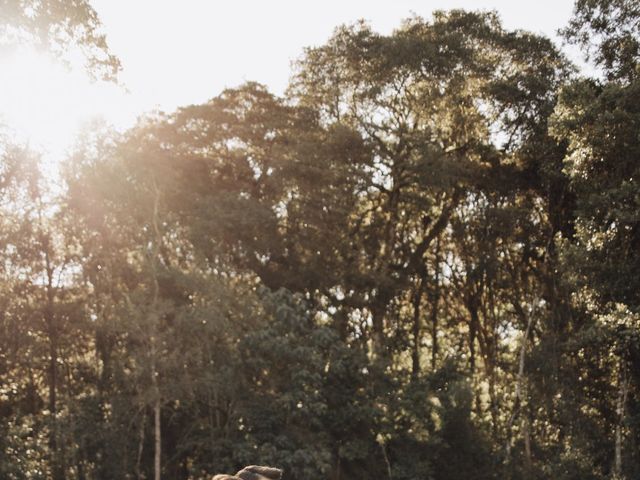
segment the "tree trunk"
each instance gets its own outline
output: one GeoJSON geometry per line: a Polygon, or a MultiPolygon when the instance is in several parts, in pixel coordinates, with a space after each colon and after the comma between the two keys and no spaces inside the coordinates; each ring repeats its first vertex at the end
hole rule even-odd
{"type": "Polygon", "coordinates": [[[384,442],[380,441],[379,443],[383,456],[387,472],[386,471],[388,480],[392,480],[392,469],[390,461],[387,453],[386,446],[384,442]]]}
{"type": "Polygon", "coordinates": [[[161,440],[161,404],[160,399],[161,398],[157,397],[154,407],[154,422],[155,442],[154,465],[154,480],[161,480],[161,447],[162,449],[161,440]]]}
{"type": "Polygon", "coordinates": [[[51,421],[51,430],[49,436],[49,445],[51,458],[52,480],[64,480],[65,475],[60,456],[58,441],[57,400],[58,368],[57,370],[58,354],[58,332],[56,323],[54,310],[55,294],[53,282],[53,277],[54,273],[50,253],[50,239],[48,235],[44,235],[42,242],[44,252],[46,277],[44,318],[47,330],[47,334],[49,339],[48,392],[48,405],[51,421]]]}
{"type": "Polygon", "coordinates": [[[440,264],[439,259],[440,243],[440,239],[438,236],[436,240],[435,251],[434,276],[434,290],[431,314],[431,339],[432,343],[431,362],[432,371],[436,369],[437,356],[439,348],[437,335],[438,333],[438,309],[440,297],[440,286],[439,282],[440,264]]]}
{"type": "Polygon", "coordinates": [[[475,348],[477,332],[479,321],[477,307],[475,304],[475,300],[471,300],[468,305],[468,309],[470,314],[469,335],[469,354],[470,352],[469,362],[470,370],[472,375],[475,374],[476,365],[476,361],[475,348]]]}
{"type": "Polygon", "coordinates": [[[621,365],[619,376],[619,389],[617,403],[617,409],[618,421],[616,426],[615,437],[614,477],[618,479],[622,478],[623,468],[622,450],[623,444],[623,430],[625,415],[626,405],[629,387],[629,381],[626,367],[621,365]]]}
{"type": "MultiPolygon", "coordinates": [[[[507,427],[507,439],[505,449],[505,465],[510,464],[512,443],[512,432],[513,426],[522,408],[524,399],[523,388],[524,390],[524,378],[526,354],[526,349],[529,335],[530,335],[535,317],[533,309],[527,316],[527,324],[521,344],[519,358],[519,364],[516,382],[515,397],[515,402],[513,412],[509,419],[507,427]]],[[[525,443],[530,442],[530,437],[528,432],[528,428],[524,428],[526,432],[525,443]]],[[[531,461],[530,452],[529,446],[529,461],[531,461]]]]}
{"type": "Polygon", "coordinates": [[[153,232],[151,267],[153,286],[153,295],[151,309],[151,323],[152,333],[150,345],[151,349],[151,370],[153,391],[155,400],[153,408],[154,412],[154,439],[155,443],[154,454],[154,480],[161,480],[161,456],[162,450],[161,427],[161,394],[158,382],[157,351],[156,343],[158,339],[157,336],[160,318],[157,311],[159,298],[158,263],[161,247],[162,237],[159,226],[160,191],[155,178],[153,176],[154,198],[152,222],[153,232]]]}
{"type": "Polygon", "coordinates": [[[141,464],[144,445],[145,437],[146,411],[143,412],[140,424],[138,444],[138,449],[135,469],[138,480],[142,480],[141,464]]]}
{"type": "Polygon", "coordinates": [[[418,281],[413,297],[413,318],[412,333],[413,337],[412,354],[412,378],[416,379],[420,373],[421,366],[420,361],[421,328],[420,308],[423,284],[423,280],[422,279],[418,281]]]}
{"type": "Polygon", "coordinates": [[[525,454],[525,470],[526,478],[530,478],[531,474],[532,464],[531,443],[530,422],[528,411],[523,417],[523,435],[525,454]]]}

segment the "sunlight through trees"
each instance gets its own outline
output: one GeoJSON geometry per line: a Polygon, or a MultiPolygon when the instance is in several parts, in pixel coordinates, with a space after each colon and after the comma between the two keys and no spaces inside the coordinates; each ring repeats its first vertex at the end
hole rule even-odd
{"type": "MultiPolygon", "coordinates": [[[[428,20],[413,16],[384,36],[364,22],[338,28],[326,44],[306,49],[294,66],[288,91],[279,97],[255,81],[227,89],[207,102],[143,116],[133,128],[120,133],[99,122],[86,126],[61,168],[62,187],[52,189],[34,151],[5,135],[0,142],[0,479],[203,479],[258,463],[284,469],[284,479],[368,480],[463,479],[635,479],[640,475],[640,161],[639,9],[633,0],[578,0],[565,37],[590,52],[601,77],[579,77],[558,46],[542,35],[505,29],[496,12],[440,11],[428,20]]],[[[113,79],[120,65],[108,49],[96,14],[85,0],[21,2],[0,0],[0,34],[8,41],[48,46],[60,60],[76,49],[93,75],[113,79]]]]}

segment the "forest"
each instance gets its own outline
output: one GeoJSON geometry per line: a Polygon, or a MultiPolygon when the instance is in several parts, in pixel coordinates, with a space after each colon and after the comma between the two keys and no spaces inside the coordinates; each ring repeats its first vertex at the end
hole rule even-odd
{"type": "MultiPolygon", "coordinates": [[[[226,90],[205,103],[144,116],[125,133],[98,122],[85,129],[60,169],[61,185],[53,188],[35,150],[3,133],[0,139],[0,474],[2,480],[203,480],[256,463],[284,469],[284,480],[631,480],[640,478],[640,7],[637,0],[577,0],[562,37],[588,56],[590,72],[573,65],[555,42],[539,34],[504,28],[497,12],[436,11],[431,18],[409,17],[390,34],[379,34],[365,22],[338,27],[325,44],[299,52],[286,93],[278,96],[254,81],[226,90]]],[[[100,20],[87,0],[0,0],[0,39],[41,44],[62,56],[71,49],[82,51],[89,74],[114,79],[120,66],[99,30],[100,20]]]]}

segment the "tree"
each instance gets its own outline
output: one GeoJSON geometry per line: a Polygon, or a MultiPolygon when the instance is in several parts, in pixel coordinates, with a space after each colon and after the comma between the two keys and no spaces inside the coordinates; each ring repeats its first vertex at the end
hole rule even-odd
{"type": "Polygon", "coordinates": [[[49,197],[28,165],[32,153],[5,145],[0,180],[0,374],[1,476],[13,479],[202,478],[257,462],[284,467],[285,476],[324,479],[506,478],[515,480],[635,478],[640,470],[638,284],[637,98],[636,60],[630,49],[610,62],[608,36],[634,35],[634,3],[578,1],[572,35],[591,32],[611,80],[578,79],[549,39],[503,28],[494,13],[437,12],[431,21],[411,17],[389,35],[378,34],[364,23],[339,28],[326,44],[306,50],[296,67],[289,91],[280,98],[255,82],[229,89],[205,103],[146,117],[122,135],[95,124],[85,134],[65,169],[66,191],[49,197]]]}
{"type": "Polygon", "coordinates": [[[31,44],[48,50],[60,58],[65,58],[74,49],[79,50],[85,60],[85,66],[92,75],[105,79],[114,80],[120,67],[119,60],[109,52],[105,36],[100,30],[101,24],[95,11],[87,0],[29,0],[25,1],[13,0],[1,0],[0,5],[0,47],[11,48],[18,45],[31,44]]]}
{"type": "Polygon", "coordinates": [[[587,58],[594,60],[597,65],[603,68],[609,80],[630,80],[637,77],[638,72],[636,67],[640,52],[640,26],[637,21],[640,16],[640,7],[635,0],[578,0],[575,4],[573,16],[569,24],[562,32],[566,39],[571,43],[583,47],[587,53],[587,58]]]}
{"type": "Polygon", "coordinates": [[[599,378],[604,384],[590,387],[601,391],[607,400],[599,408],[604,422],[615,435],[609,437],[610,450],[602,469],[620,478],[632,477],[638,470],[638,458],[633,452],[639,431],[626,425],[635,425],[636,407],[628,401],[630,393],[638,388],[638,379],[628,373],[637,370],[637,313],[639,305],[636,270],[640,260],[638,256],[640,221],[638,217],[637,150],[638,111],[638,49],[640,34],[638,27],[639,12],[637,2],[619,1],[576,2],[574,18],[565,32],[568,40],[589,47],[597,65],[604,69],[607,80],[576,80],[562,90],[552,125],[552,133],[569,147],[563,166],[575,197],[575,237],[565,245],[563,254],[575,288],[580,289],[579,304],[582,311],[583,331],[575,335],[576,347],[588,349],[603,360],[587,366],[593,383],[599,378]],[[599,340],[595,341],[594,332],[598,332],[599,340]]]}

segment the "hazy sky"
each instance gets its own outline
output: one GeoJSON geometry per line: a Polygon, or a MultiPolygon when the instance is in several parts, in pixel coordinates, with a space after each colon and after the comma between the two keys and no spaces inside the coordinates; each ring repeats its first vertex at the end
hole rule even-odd
{"type": "Polygon", "coordinates": [[[60,155],[69,144],[79,123],[93,115],[100,114],[119,127],[131,125],[138,114],[153,108],[171,111],[177,106],[204,101],[220,93],[223,88],[236,86],[245,81],[253,80],[266,84],[274,92],[281,93],[286,86],[290,72],[290,63],[302,53],[303,47],[323,44],[336,26],[364,18],[378,31],[388,33],[405,18],[414,14],[428,18],[433,10],[454,8],[498,10],[507,29],[521,28],[554,37],[558,28],[565,25],[571,14],[573,0],[527,2],[515,0],[457,1],[431,0],[337,0],[307,2],[290,0],[253,1],[181,0],[92,0],[103,23],[111,49],[121,60],[123,68],[120,79],[125,88],[99,84],[90,84],[82,72],[69,72],[25,55],[12,59],[1,59],[3,74],[0,78],[0,110],[11,123],[31,135],[33,143],[60,155]]]}
{"type": "Polygon", "coordinates": [[[301,54],[303,47],[323,44],[336,26],[365,18],[380,32],[390,32],[404,18],[416,14],[427,18],[435,9],[497,9],[507,28],[521,28],[553,36],[557,29],[565,25],[572,12],[573,0],[543,0],[536,2],[516,0],[463,0],[455,1],[433,0],[331,0],[322,2],[293,0],[250,1],[184,0],[95,0],[94,5],[104,24],[112,50],[121,58],[124,68],[122,79],[141,103],[151,105],[156,103],[168,108],[187,103],[203,101],[219,93],[224,87],[237,85],[245,80],[255,80],[266,84],[274,91],[280,93],[285,88],[290,72],[290,62],[301,54]]]}

